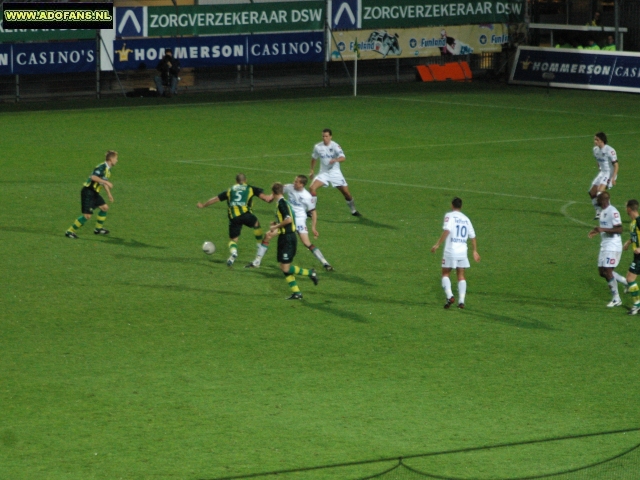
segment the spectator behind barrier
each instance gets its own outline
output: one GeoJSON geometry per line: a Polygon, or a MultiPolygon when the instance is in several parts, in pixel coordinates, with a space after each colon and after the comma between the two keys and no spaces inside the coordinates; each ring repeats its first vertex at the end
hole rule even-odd
{"type": "Polygon", "coordinates": [[[600,50],[600,48],[593,38],[589,38],[586,45],[582,48],[589,50],[600,50]]]}
{"type": "Polygon", "coordinates": [[[171,49],[166,49],[165,54],[157,65],[157,69],[160,73],[160,75],[155,77],[154,79],[159,96],[165,96],[177,95],[177,85],[180,79],[178,75],[180,70],[180,64],[179,60],[173,57],[171,49]]]}
{"type": "Polygon", "coordinates": [[[558,38],[558,42],[556,43],[555,48],[563,48],[568,49],[575,48],[571,43],[566,40],[564,36],[559,36],[558,38]]]}
{"type": "Polygon", "coordinates": [[[594,14],[593,19],[585,25],[590,26],[601,26],[601,13],[598,11],[597,10],[594,14]]]}
{"type": "Polygon", "coordinates": [[[616,50],[615,40],[613,35],[608,35],[606,41],[605,45],[602,49],[602,50],[611,51],[616,51],[617,49],[616,50]]]}

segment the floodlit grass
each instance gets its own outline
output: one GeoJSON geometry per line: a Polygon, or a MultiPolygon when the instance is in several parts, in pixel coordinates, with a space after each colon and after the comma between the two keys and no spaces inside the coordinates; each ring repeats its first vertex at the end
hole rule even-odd
{"type": "MultiPolygon", "coordinates": [[[[598,239],[587,239],[594,213],[586,192],[597,168],[591,152],[593,134],[603,129],[618,152],[621,168],[611,199],[624,215],[624,201],[640,197],[637,181],[639,117],[633,95],[467,85],[362,88],[358,99],[328,92],[299,92],[261,100],[263,93],[228,100],[206,97],[114,104],[112,108],[6,109],[0,116],[3,140],[1,204],[0,479],[90,479],[209,478],[637,427],[640,318],[627,316],[624,308],[606,309],[609,295],[605,281],[597,276],[598,239]],[[267,189],[273,181],[291,182],[297,173],[308,174],[310,152],[328,126],[348,157],[342,168],[363,218],[353,218],[337,190],[319,190],[319,246],[336,271],[320,273],[320,286],[298,277],[304,301],[287,303],[288,287],[275,262],[275,244],[258,271],[243,270],[256,251],[250,230],[240,237],[237,267],[228,269],[226,206],[198,210],[195,205],[230,187],[237,172],[246,172],[250,183],[267,189]],[[453,195],[464,198],[463,210],[474,222],[482,261],[468,271],[467,309],[444,311],[440,279],[441,252],[430,254],[453,195]],[[80,213],[80,186],[109,148],[120,151],[120,161],[113,170],[114,198],[107,220],[108,237],[94,237],[92,219],[73,241],[64,237],[64,231],[80,213]],[[209,258],[199,250],[203,240],[212,240],[219,250],[209,258]]],[[[640,442],[638,433],[524,451],[493,450],[472,456],[414,462],[416,467],[438,474],[465,477],[526,476],[590,464],[640,442]]],[[[264,226],[273,219],[273,206],[257,201],[254,209],[264,226]]],[[[319,268],[319,262],[299,244],[296,265],[319,268]]],[[[383,470],[382,465],[349,469],[347,479],[383,470]]],[[[322,470],[306,474],[306,479],[337,478],[322,470]]],[[[618,271],[624,274],[632,257],[626,251],[618,271]]]]}

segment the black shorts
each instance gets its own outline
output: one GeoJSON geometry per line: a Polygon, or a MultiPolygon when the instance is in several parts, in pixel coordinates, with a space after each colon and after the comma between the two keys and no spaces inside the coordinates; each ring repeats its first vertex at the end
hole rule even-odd
{"type": "Polygon", "coordinates": [[[239,237],[241,232],[242,226],[246,226],[252,228],[258,223],[257,217],[251,213],[247,212],[237,217],[233,218],[229,220],[229,237],[230,239],[239,237]]]}
{"type": "Polygon", "coordinates": [[[288,264],[292,263],[294,258],[296,254],[297,246],[297,237],[295,233],[287,233],[283,234],[280,234],[278,238],[277,261],[282,264],[288,264]]]}
{"type": "Polygon", "coordinates": [[[83,214],[92,214],[94,209],[106,204],[106,203],[99,193],[92,189],[93,188],[85,187],[81,190],[81,208],[83,214]]]}
{"type": "Polygon", "coordinates": [[[640,255],[636,254],[634,254],[633,262],[631,264],[628,271],[636,275],[640,275],[640,255]]]}

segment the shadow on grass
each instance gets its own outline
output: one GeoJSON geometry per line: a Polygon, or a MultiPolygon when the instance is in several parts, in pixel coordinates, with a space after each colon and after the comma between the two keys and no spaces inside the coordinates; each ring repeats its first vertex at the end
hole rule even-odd
{"type": "Polygon", "coordinates": [[[301,306],[308,308],[334,316],[359,323],[369,323],[368,319],[360,314],[339,309],[331,305],[333,302],[330,300],[325,300],[325,302],[320,304],[313,303],[309,303],[303,300],[303,302],[301,302],[301,306]]]}
{"type": "Polygon", "coordinates": [[[40,229],[31,229],[20,227],[0,226],[0,231],[12,232],[17,233],[23,233],[34,234],[40,236],[45,236],[43,235],[60,238],[65,238],[64,234],[64,230],[55,233],[53,232],[47,231],[40,229]]]}
{"type": "Polygon", "coordinates": [[[565,217],[564,213],[553,211],[545,211],[526,209],[499,208],[494,208],[482,206],[479,206],[478,209],[481,210],[501,212],[510,211],[508,212],[523,213],[529,215],[533,214],[549,216],[558,217],[565,217]]]}
{"type": "MultiPolygon", "coordinates": [[[[557,298],[547,298],[518,294],[514,294],[510,292],[506,295],[504,293],[482,292],[474,292],[473,295],[488,297],[494,297],[499,298],[502,303],[515,303],[520,305],[525,304],[557,309],[560,308],[570,310],[574,310],[579,307],[583,306],[583,302],[577,301],[573,301],[564,299],[560,300],[557,298]]],[[[593,290],[595,295],[598,292],[602,292],[602,288],[593,290]]],[[[602,282],[605,289],[607,285],[602,282]]]]}
{"type": "MultiPolygon", "coordinates": [[[[134,239],[128,240],[122,238],[109,236],[94,236],[92,230],[88,229],[84,231],[92,235],[82,235],[75,239],[68,239],[65,241],[82,241],[99,242],[122,246],[136,248],[166,249],[168,247],[148,244],[138,241],[134,239]]],[[[30,229],[22,227],[16,227],[0,226],[0,231],[34,234],[41,236],[45,235],[60,238],[65,238],[63,230],[58,233],[37,229],[30,229]]]]}
{"type": "Polygon", "coordinates": [[[250,294],[244,291],[239,291],[217,290],[211,288],[191,287],[183,285],[159,284],[146,284],[126,282],[120,282],[117,284],[129,287],[135,287],[172,292],[186,292],[203,293],[209,295],[213,294],[231,296],[235,296],[244,298],[251,297],[274,297],[270,294],[250,294]]]}
{"type": "Polygon", "coordinates": [[[323,222],[340,224],[359,225],[375,228],[381,229],[398,230],[399,227],[392,225],[382,223],[363,217],[358,217],[357,221],[346,221],[329,220],[323,219],[323,222]]]}
{"type": "Polygon", "coordinates": [[[106,236],[99,239],[91,239],[87,238],[87,240],[92,241],[99,241],[110,244],[115,245],[128,247],[133,248],[149,248],[162,250],[168,248],[165,246],[158,246],[144,243],[138,241],[134,239],[128,240],[122,238],[116,237],[106,237],[106,236]]]}
{"type": "Polygon", "coordinates": [[[119,259],[127,259],[163,263],[188,264],[207,266],[207,263],[226,264],[226,261],[218,259],[205,259],[205,260],[187,257],[160,257],[144,256],[125,254],[114,254],[113,257],[119,259]]]}
{"type": "MultiPolygon", "coordinates": [[[[336,272],[326,273],[322,273],[322,268],[315,268],[319,275],[320,285],[325,281],[331,281],[330,279],[346,282],[368,287],[374,287],[375,285],[360,277],[336,272]]],[[[275,266],[267,266],[266,269],[263,265],[260,269],[248,269],[267,278],[282,278],[284,277],[280,269],[275,266]]],[[[301,275],[297,274],[296,279],[304,278],[301,275]]]]}
{"type": "Polygon", "coordinates": [[[253,268],[246,270],[253,272],[266,278],[281,279],[284,281],[285,277],[281,270],[274,268],[262,269],[264,268],[257,269],[253,268]]]}
{"type": "MultiPolygon", "coordinates": [[[[353,304],[364,304],[368,305],[372,303],[389,304],[393,305],[425,307],[429,305],[424,301],[412,301],[405,298],[400,298],[394,299],[380,296],[358,295],[345,295],[332,292],[330,296],[334,299],[342,301],[342,300],[347,301],[353,304]]],[[[318,288],[322,288],[322,280],[318,287],[318,288]]]]}
{"type": "Polygon", "coordinates": [[[26,233],[32,233],[36,235],[46,235],[52,237],[56,237],[60,238],[64,237],[64,232],[60,233],[54,233],[48,232],[41,230],[19,227],[8,227],[3,224],[0,228],[3,232],[26,233]]]}
{"type": "Polygon", "coordinates": [[[533,318],[517,318],[499,314],[492,312],[484,312],[475,308],[472,311],[473,315],[485,318],[491,321],[519,328],[537,330],[557,331],[558,329],[552,327],[543,322],[533,318]]]}
{"type": "Polygon", "coordinates": [[[321,279],[326,278],[332,278],[336,280],[354,284],[363,286],[372,287],[378,286],[371,283],[359,276],[345,274],[337,272],[333,272],[327,274],[320,277],[321,279]]]}

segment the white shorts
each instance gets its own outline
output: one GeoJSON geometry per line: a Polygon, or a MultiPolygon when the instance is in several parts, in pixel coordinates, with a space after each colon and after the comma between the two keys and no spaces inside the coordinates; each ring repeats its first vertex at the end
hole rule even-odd
{"type": "Polygon", "coordinates": [[[339,169],[334,171],[324,172],[314,177],[314,181],[320,181],[325,185],[329,185],[333,187],[347,186],[346,180],[339,169]]]}
{"type": "Polygon", "coordinates": [[[609,188],[612,188],[611,182],[609,176],[605,175],[604,173],[600,172],[594,179],[591,186],[594,187],[592,186],[606,185],[608,189],[609,188]]]}
{"type": "Polygon", "coordinates": [[[442,262],[442,268],[470,268],[470,264],[467,257],[443,257],[442,262]]]}
{"type": "Polygon", "coordinates": [[[616,251],[604,250],[600,250],[598,261],[598,267],[602,267],[613,268],[617,267],[619,263],[621,258],[622,252],[616,251]]]}
{"type": "Polygon", "coordinates": [[[308,232],[306,224],[307,216],[303,217],[297,216],[295,218],[296,232],[300,234],[308,234],[308,232]]]}

